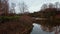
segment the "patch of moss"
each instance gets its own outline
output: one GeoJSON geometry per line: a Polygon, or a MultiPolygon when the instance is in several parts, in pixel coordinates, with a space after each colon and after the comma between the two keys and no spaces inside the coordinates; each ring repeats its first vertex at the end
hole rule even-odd
{"type": "Polygon", "coordinates": [[[6,21],[11,20],[9,21],[16,20],[17,20],[21,17],[19,16],[0,16],[0,21],[6,21]]]}

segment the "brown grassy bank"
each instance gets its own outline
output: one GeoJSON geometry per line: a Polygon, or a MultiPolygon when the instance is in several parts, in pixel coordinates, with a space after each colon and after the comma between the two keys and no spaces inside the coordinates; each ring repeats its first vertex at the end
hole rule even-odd
{"type": "Polygon", "coordinates": [[[14,20],[8,21],[5,22],[0,24],[0,34],[26,34],[24,33],[28,34],[29,31],[30,33],[30,29],[31,30],[33,26],[32,27],[32,22],[29,16],[21,16],[18,20],[14,20]]]}

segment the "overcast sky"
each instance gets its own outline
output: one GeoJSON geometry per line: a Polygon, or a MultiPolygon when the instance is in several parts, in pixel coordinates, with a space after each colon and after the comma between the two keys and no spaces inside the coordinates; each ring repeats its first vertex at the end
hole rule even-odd
{"type": "MultiPolygon", "coordinates": [[[[60,0],[9,0],[10,3],[13,2],[17,4],[23,2],[24,1],[28,7],[28,9],[30,12],[39,11],[41,7],[44,3],[51,3],[60,2],[60,0]]],[[[19,12],[19,10],[17,6],[16,7],[16,11],[19,12]]]]}

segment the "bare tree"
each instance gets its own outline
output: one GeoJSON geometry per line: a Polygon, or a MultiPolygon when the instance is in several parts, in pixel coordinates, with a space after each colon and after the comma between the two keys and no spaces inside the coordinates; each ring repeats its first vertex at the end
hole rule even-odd
{"type": "Polygon", "coordinates": [[[9,8],[8,4],[8,0],[0,0],[0,16],[1,14],[8,15],[9,8]]]}
{"type": "Polygon", "coordinates": [[[47,4],[43,4],[41,8],[42,10],[43,8],[43,10],[47,8],[47,4]]]}
{"type": "Polygon", "coordinates": [[[49,8],[54,8],[54,4],[50,3],[49,4],[49,8]]]}
{"type": "Polygon", "coordinates": [[[16,5],[15,3],[11,3],[11,9],[10,13],[15,13],[15,9],[16,5]]]}
{"type": "Polygon", "coordinates": [[[28,10],[28,9],[27,5],[23,2],[23,3],[20,4],[19,2],[19,8],[21,13],[27,12],[28,10]]]}
{"type": "Polygon", "coordinates": [[[56,2],[55,5],[56,8],[60,8],[60,3],[58,2],[56,2]]]}

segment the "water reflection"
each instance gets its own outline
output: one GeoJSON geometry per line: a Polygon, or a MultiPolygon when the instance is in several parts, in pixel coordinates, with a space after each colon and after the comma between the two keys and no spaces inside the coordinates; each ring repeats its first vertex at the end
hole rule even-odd
{"type": "Polygon", "coordinates": [[[53,32],[55,30],[54,27],[49,26],[41,25],[41,29],[44,31],[49,32],[53,32]]]}
{"type": "Polygon", "coordinates": [[[46,31],[47,32],[54,32],[54,34],[60,34],[60,26],[54,26],[56,27],[49,26],[49,27],[41,25],[42,30],[46,31]]]}
{"type": "Polygon", "coordinates": [[[32,34],[60,34],[60,26],[54,26],[56,27],[50,26],[42,25],[34,23],[33,25],[34,25],[33,29],[31,33],[32,34]]]}

